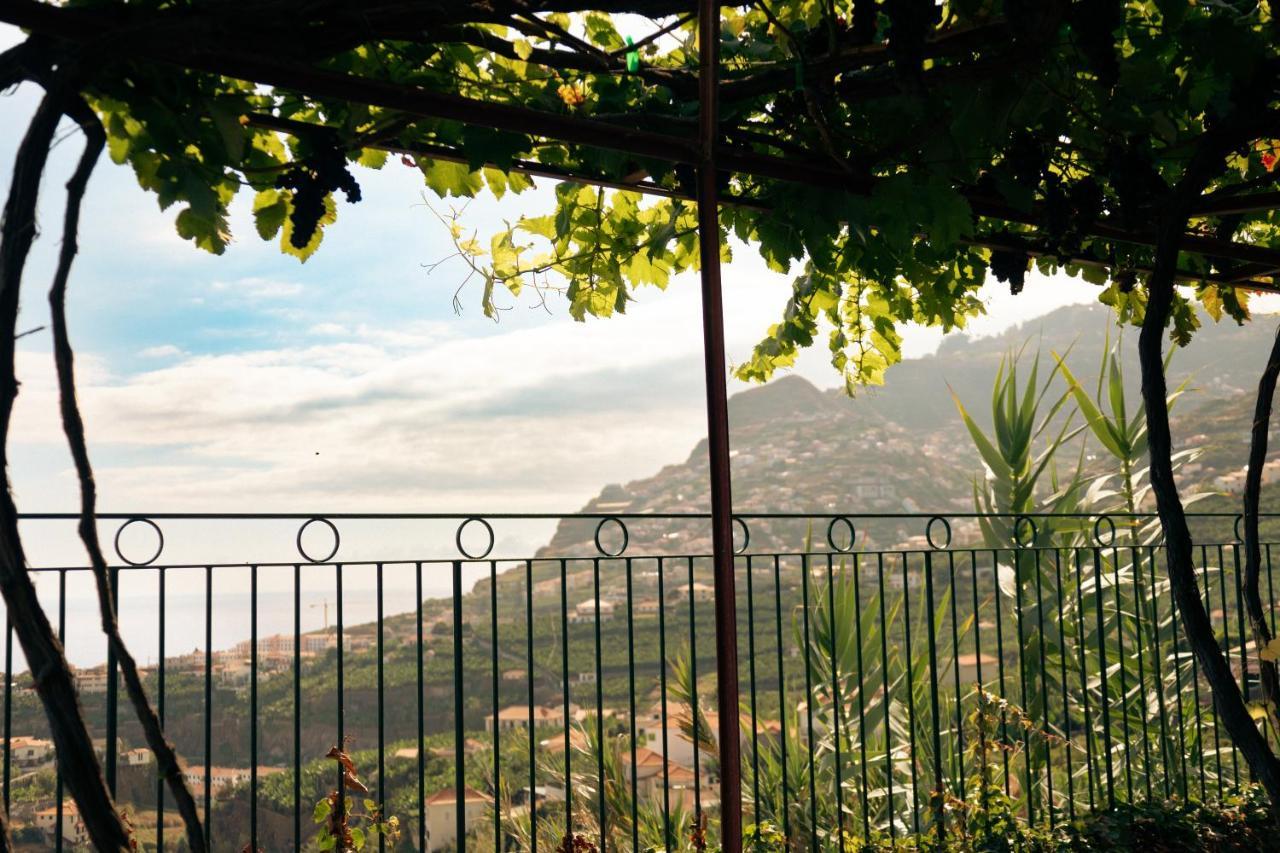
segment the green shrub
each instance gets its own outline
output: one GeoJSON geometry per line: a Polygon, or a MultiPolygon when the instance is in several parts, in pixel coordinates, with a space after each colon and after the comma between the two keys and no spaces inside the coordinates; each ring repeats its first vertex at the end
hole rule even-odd
{"type": "MultiPolygon", "coordinates": [[[[1260,786],[1252,786],[1216,805],[1181,801],[1160,801],[1120,805],[1054,828],[1029,827],[1015,819],[1013,805],[999,789],[990,791],[987,806],[954,811],[945,833],[931,830],[921,835],[891,840],[881,833],[869,839],[846,837],[843,849],[849,853],[900,853],[904,851],[953,851],[957,853],[1081,853],[1088,851],[1114,851],[1118,853],[1262,853],[1280,850],[1280,838],[1269,816],[1265,794],[1260,786]]],[[[753,853],[784,853],[787,849],[777,828],[767,824],[746,828],[744,849],[753,853]]]]}

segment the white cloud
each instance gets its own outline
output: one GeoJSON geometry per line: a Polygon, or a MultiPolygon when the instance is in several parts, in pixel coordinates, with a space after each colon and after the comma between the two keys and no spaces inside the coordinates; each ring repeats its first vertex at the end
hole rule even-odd
{"type": "Polygon", "coordinates": [[[176,346],[171,344],[165,344],[144,348],[138,352],[139,357],[153,359],[158,359],[171,358],[183,355],[183,350],[176,346]]]}
{"type": "Polygon", "coordinates": [[[302,284],[289,281],[282,281],[254,276],[249,276],[230,281],[214,281],[210,287],[215,291],[251,300],[263,300],[289,298],[302,294],[304,289],[302,284]]]}

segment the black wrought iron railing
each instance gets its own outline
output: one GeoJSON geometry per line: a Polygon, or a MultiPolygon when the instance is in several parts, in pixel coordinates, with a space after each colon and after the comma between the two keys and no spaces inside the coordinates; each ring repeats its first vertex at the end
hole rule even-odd
{"type": "MultiPolygon", "coordinates": [[[[115,575],[123,631],[145,667],[149,691],[187,769],[213,849],[302,849],[315,836],[314,806],[335,788],[359,810],[393,816],[415,849],[552,850],[571,832],[604,849],[690,849],[704,829],[713,840],[719,811],[714,628],[708,518],[702,515],[199,515],[102,516],[103,533],[116,547],[115,575]],[[326,753],[336,745],[351,754],[368,794],[345,787],[326,753]]],[[[1154,797],[1219,798],[1247,781],[1247,770],[1221,727],[1172,607],[1155,520],[1144,516],[823,515],[759,514],[735,519],[743,822],[772,828],[800,850],[840,849],[840,838],[917,833],[973,797],[972,780],[986,772],[1015,800],[1027,822],[1054,822],[1118,802],[1154,797]]],[[[96,630],[89,573],[72,561],[73,517],[49,514],[24,517],[24,537],[47,558],[32,571],[77,672],[85,712],[100,742],[108,781],[145,845],[176,850],[182,833],[127,708],[119,709],[116,668],[96,630]]],[[[9,631],[5,643],[3,795],[11,826],[64,850],[82,835],[53,763],[29,679],[9,631]]],[[[1234,515],[1193,516],[1201,583],[1217,636],[1248,699],[1260,698],[1240,595],[1242,557],[1234,515]]],[[[1274,603],[1272,546],[1265,544],[1262,594],[1274,603]]]]}

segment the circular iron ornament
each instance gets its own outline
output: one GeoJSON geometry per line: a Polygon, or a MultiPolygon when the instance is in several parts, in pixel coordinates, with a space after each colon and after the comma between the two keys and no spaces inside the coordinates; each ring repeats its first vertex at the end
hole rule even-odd
{"type": "Polygon", "coordinates": [[[1235,516],[1234,525],[1234,537],[1237,542],[1243,542],[1244,540],[1241,529],[1241,525],[1244,520],[1244,516],[1241,513],[1235,516]]]}
{"type": "Polygon", "coordinates": [[[165,543],[163,534],[159,526],[153,521],[147,518],[135,517],[127,520],[119,527],[114,538],[114,550],[118,557],[124,562],[131,566],[140,567],[151,565],[158,559],[163,550],[165,543]],[[142,561],[135,561],[130,559],[123,554],[120,546],[122,533],[130,526],[138,523],[148,526],[157,534],[157,548],[150,558],[142,561]]]}
{"type": "Polygon", "coordinates": [[[629,544],[629,531],[625,524],[620,518],[611,516],[603,519],[598,523],[594,536],[595,546],[600,553],[608,557],[619,557],[624,553],[629,544]],[[622,542],[615,552],[604,547],[601,538],[604,526],[610,522],[614,523],[622,533],[622,542]]]}
{"type": "Polygon", "coordinates": [[[1038,529],[1036,523],[1031,517],[1024,515],[1019,515],[1015,521],[1013,536],[1016,547],[1024,548],[1033,546],[1038,535],[1038,529]],[[1025,525],[1030,528],[1031,535],[1029,540],[1024,541],[1022,534],[1025,525]]]}
{"type": "Polygon", "coordinates": [[[746,522],[740,517],[734,516],[732,520],[734,525],[738,527],[742,533],[742,541],[740,546],[732,548],[735,554],[744,554],[749,546],[750,538],[750,531],[746,522]]]}
{"type": "Polygon", "coordinates": [[[1115,544],[1117,529],[1114,520],[1108,515],[1101,515],[1095,520],[1093,528],[1093,535],[1097,545],[1103,547],[1109,547],[1115,544]],[[1102,534],[1104,521],[1107,526],[1109,535],[1105,541],[1102,534]]]}
{"type": "Polygon", "coordinates": [[[944,550],[948,548],[952,541],[952,528],[948,520],[940,516],[933,516],[926,525],[926,539],[931,548],[935,550],[944,550]],[[942,523],[945,534],[945,539],[941,545],[937,544],[934,539],[934,527],[935,523],[942,523]]]}
{"type": "Polygon", "coordinates": [[[299,529],[296,538],[296,547],[300,555],[310,563],[320,563],[327,562],[335,556],[340,546],[340,535],[338,529],[330,520],[320,517],[314,517],[306,521],[299,529]],[[319,558],[314,558],[305,551],[302,539],[307,528],[316,523],[322,524],[330,529],[334,538],[333,546],[328,554],[319,558]]]}
{"type": "Polygon", "coordinates": [[[827,540],[830,547],[835,551],[841,553],[848,553],[853,551],[856,543],[856,532],[852,522],[847,516],[841,516],[832,519],[828,526],[827,533],[827,540]],[[843,548],[837,546],[834,539],[836,524],[842,524],[847,529],[849,536],[849,542],[847,547],[843,548]]]}
{"type": "Polygon", "coordinates": [[[495,534],[493,528],[489,522],[483,518],[477,517],[468,517],[458,527],[455,540],[457,549],[462,555],[471,560],[481,560],[487,557],[492,551],[495,544],[495,534]],[[488,534],[488,544],[480,554],[471,554],[463,544],[463,537],[465,529],[473,523],[480,523],[488,534]]]}

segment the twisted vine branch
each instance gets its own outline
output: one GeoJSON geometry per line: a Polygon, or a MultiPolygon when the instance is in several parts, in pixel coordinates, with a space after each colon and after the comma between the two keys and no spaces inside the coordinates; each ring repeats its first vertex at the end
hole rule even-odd
{"type": "Polygon", "coordinates": [[[129,698],[160,771],[174,797],[185,826],[189,849],[195,853],[207,850],[194,798],[187,786],[174,749],[164,735],[158,716],[149,702],[134,659],[120,635],[114,604],[115,592],[98,535],[96,520],[96,484],[88,454],[83,420],[77,402],[74,371],[74,354],[69,340],[65,312],[65,298],[70,269],[78,250],[77,240],[80,211],[87,183],[105,146],[106,134],[96,114],[81,98],[73,97],[66,104],[65,113],[79,124],[86,137],[84,151],[68,184],[63,239],[49,298],[53,343],[60,399],[61,418],[79,482],[81,501],[78,531],[90,559],[97,590],[102,629],[119,664],[129,698]]]}
{"type": "Polygon", "coordinates": [[[70,669],[29,577],[8,476],[8,434],[18,389],[15,366],[15,341],[21,277],[36,231],[36,201],[53,136],[62,114],[60,86],[44,95],[15,157],[13,177],[0,226],[0,590],[44,708],[62,774],[94,847],[101,851],[129,851],[129,837],[106,786],[84,719],[70,669]]]}
{"type": "Polygon", "coordinates": [[[1172,445],[1162,351],[1164,330],[1172,309],[1175,269],[1178,252],[1177,235],[1187,222],[1186,205],[1175,202],[1162,218],[1154,271],[1148,281],[1148,303],[1139,340],[1139,357],[1148,430],[1150,461],[1150,481],[1164,533],[1171,590],[1182,619],[1184,632],[1212,692],[1216,713],[1244,758],[1252,774],[1267,790],[1273,819],[1280,825],[1280,763],[1249,713],[1229,665],[1217,641],[1200,594],[1190,531],[1172,470],[1172,445]]]}
{"type": "MultiPolygon", "coordinates": [[[[1250,451],[1243,500],[1245,563],[1243,590],[1244,601],[1256,649],[1260,652],[1272,642],[1272,635],[1265,617],[1259,590],[1261,559],[1259,516],[1262,470],[1266,460],[1270,419],[1277,380],[1280,375],[1280,328],[1278,328],[1271,352],[1259,383],[1251,435],[1250,451]]],[[[1264,698],[1273,730],[1280,738],[1280,674],[1274,661],[1259,657],[1258,661],[1264,698]]]]}

